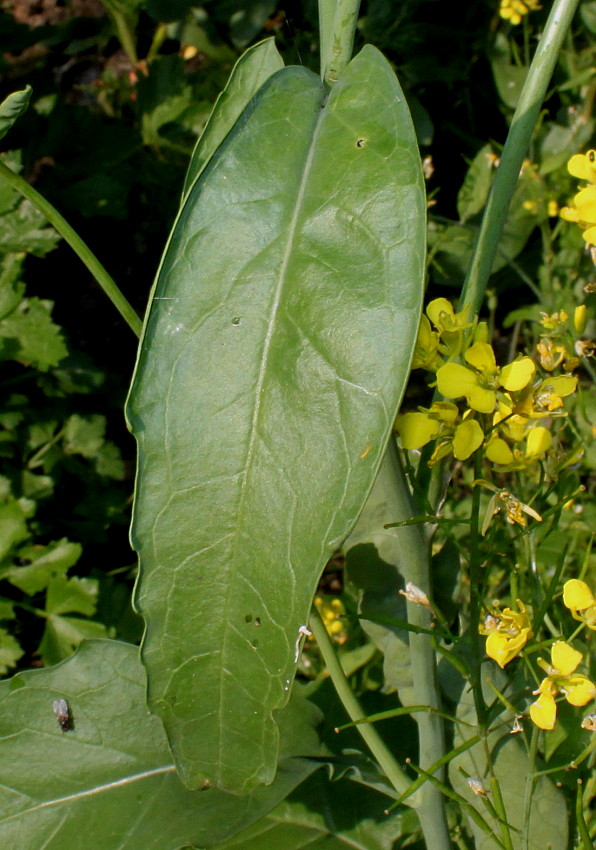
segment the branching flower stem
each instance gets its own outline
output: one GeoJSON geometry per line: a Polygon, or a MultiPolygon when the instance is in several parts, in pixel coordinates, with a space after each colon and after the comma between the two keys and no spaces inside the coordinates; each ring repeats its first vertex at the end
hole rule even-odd
{"type": "Polygon", "coordinates": [[[44,215],[55,229],[66,241],[82,261],[138,338],[140,334],[143,323],[109,274],[82,239],[54,207],[23,178],[14,172],[4,163],[0,161],[0,178],[27,199],[44,215]]]}

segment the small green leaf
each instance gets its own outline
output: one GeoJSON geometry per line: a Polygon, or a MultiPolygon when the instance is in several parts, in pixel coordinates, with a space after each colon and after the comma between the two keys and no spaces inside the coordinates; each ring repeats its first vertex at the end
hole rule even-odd
{"type": "Polygon", "coordinates": [[[105,625],[94,621],[75,617],[68,617],[55,614],[51,614],[47,617],[43,636],[38,651],[47,665],[56,664],[71,656],[84,640],[101,639],[111,636],[105,625]]]}
{"type": "Polygon", "coordinates": [[[14,360],[28,366],[32,366],[42,371],[46,371],[60,362],[68,353],[60,328],[51,320],[52,302],[32,298],[22,300],[16,309],[9,315],[0,321],[0,360],[14,360]]]}
{"type": "Polygon", "coordinates": [[[29,537],[29,533],[26,520],[30,516],[30,512],[27,507],[21,500],[10,499],[7,503],[0,505],[0,562],[20,543],[29,537]]]}
{"type": "Polygon", "coordinates": [[[186,174],[183,192],[183,202],[196,180],[221,143],[230,131],[252,98],[271,75],[285,66],[275,44],[275,40],[271,38],[263,41],[245,51],[235,65],[226,86],[218,97],[205,127],[195,146],[186,174]]]}
{"type": "Polygon", "coordinates": [[[504,104],[512,109],[516,108],[522,88],[527,76],[528,70],[527,66],[512,64],[511,59],[511,53],[508,40],[503,32],[498,32],[494,42],[491,64],[495,82],[499,95],[504,104]]]}
{"type": "Polygon", "coordinates": [[[23,656],[24,652],[15,638],[7,632],[4,628],[0,628],[0,674],[4,675],[10,667],[15,667],[19,659],[23,656]]]}
{"type": "Polygon", "coordinates": [[[17,253],[21,252],[30,253],[36,256],[43,256],[55,248],[61,237],[54,229],[48,226],[47,219],[27,200],[22,200],[16,207],[0,217],[0,252],[7,253],[17,253]]]}
{"type": "Polygon", "coordinates": [[[0,140],[5,136],[19,117],[27,110],[32,91],[31,86],[27,85],[25,89],[20,91],[14,92],[7,96],[0,105],[0,140]]]}
{"type": "Polygon", "coordinates": [[[17,308],[21,301],[25,290],[25,286],[21,279],[21,270],[25,254],[7,254],[3,256],[0,254],[0,320],[8,315],[17,308]]]}
{"type": "Polygon", "coordinates": [[[14,566],[4,574],[13,585],[29,595],[34,595],[45,589],[53,577],[65,572],[78,561],[82,552],[82,546],[63,538],[46,546],[32,545],[20,549],[18,554],[23,566],[14,566]]]}
{"type": "Polygon", "coordinates": [[[97,603],[98,581],[94,579],[74,577],[67,578],[63,575],[58,575],[48,584],[46,599],[46,611],[51,614],[61,614],[74,612],[89,616],[94,615],[97,603]]]}
{"type": "MultiPolygon", "coordinates": [[[[146,709],[146,677],[136,647],[114,641],[93,641],[83,643],[76,655],[57,667],[25,672],[0,684],[0,828],[4,848],[42,848],[46,850],[88,850],[91,835],[93,850],[178,850],[182,846],[207,847],[232,836],[267,813],[319,766],[305,758],[287,758],[281,763],[274,784],[242,799],[211,788],[190,793],[180,783],[161,722],[146,709]],[[62,732],[51,707],[54,699],[67,699],[72,727],[62,732]]],[[[290,709],[304,730],[298,738],[305,751],[319,756],[318,745],[304,746],[313,737],[312,716],[301,700],[290,709]]]]}
{"type": "Polygon", "coordinates": [[[481,212],[485,205],[495,171],[495,158],[490,145],[485,145],[476,155],[471,163],[457,198],[457,210],[462,223],[481,212]]]}
{"type": "Polygon", "coordinates": [[[125,468],[119,448],[110,441],[105,441],[95,456],[95,469],[98,474],[104,476],[117,480],[123,480],[125,477],[125,468]]]}
{"type": "Polygon", "coordinates": [[[77,414],[72,414],[66,422],[64,429],[64,450],[66,454],[79,454],[87,458],[94,458],[103,446],[106,423],[105,417],[101,415],[93,415],[89,417],[83,417],[77,414]]]}

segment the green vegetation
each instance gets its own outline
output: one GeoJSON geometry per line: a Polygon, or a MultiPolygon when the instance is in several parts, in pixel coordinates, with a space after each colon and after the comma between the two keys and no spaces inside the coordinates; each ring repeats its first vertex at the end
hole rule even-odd
{"type": "Polygon", "coordinates": [[[15,0],[0,11],[2,90],[0,100],[0,600],[0,844],[4,847],[115,850],[295,850],[299,848],[589,850],[596,835],[594,770],[596,585],[595,427],[596,158],[594,128],[596,1],[476,0],[458,8],[431,0],[304,0],[286,4],[250,0],[78,0],[39,4],[15,0]]]}

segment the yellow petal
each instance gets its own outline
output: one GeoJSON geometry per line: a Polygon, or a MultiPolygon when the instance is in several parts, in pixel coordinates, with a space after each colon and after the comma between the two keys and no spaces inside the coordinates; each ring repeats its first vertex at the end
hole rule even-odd
{"type": "Polygon", "coordinates": [[[547,391],[552,392],[561,397],[566,397],[575,392],[577,385],[577,376],[565,375],[560,376],[546,378],[541,385],[540,392],[547,391]]]}
{"type": "Polygon", "coordinates": [[[559,674],[563,676],[568,676],[576,670],[583,657],[582,653],[576,650],[564,641],[556,641],[551,648],[551,655],[552,665],[559,674]]]}
{"type": "Polygon", "coordinates": [[[548,451],[552,443],[552,436],[549,430],[541,426],[530,429],[528,436],[525,454],[525,458],[536,458],[548,451]]]}
{"type": "Polygon", "coordinates": [[[596,246],[596,227],[591,227],[584,231],[582,235],[584,240],[588,243],[596,246]]]}
{"type": "Polygon", "coordinates": [[[596,223],[596,186],[592,186],[580,191],[574,198],[575,204],[580,220],[589,223],[596,223]]]}
{"type": "Polygon", "coordinates": [[[469,405],[473,410],[484,413],[491,413],[494,409],[496,401],[495,392],[481,387],[478,382],[478,377],[474,372],[460,364],[452,363],[447,363],[437,371],[437,388],[442,395],[448,398],[457,398],[465,395],[469,405]]]}
{"type": "Polygon", "coordinates": [[[577,211],[574,207],[565,206],[561,208],[559,214],[561,218],[567,221],[576,223],[579,222],[579,215],[577,211]]]}
{"type": "Polygon", "coordinates": [[[502,369],[500,375],[500,383],[502,387],[511,392],[517,391],[527,386],[535,372],[535,363],[528,357],[522,357],[521,359],[509,364],[502,369]]]}
{"type": "Polygon", "coordinates": [[[453,321],[454,311],[452,304],[445,298],[437,298],[430,302],[426,308],[426,314],[438,330],[440,331],[450,326],[453,321]]]}
{"type": "Polygon", "coordinates": [[[502,465],[505,465],[513,462],[514,456],[507,443],[502,438],[492,438],[488,444],[485,451],[485,455],[491,462],[502,465]]]}
{"type": "Polygon", "coordinates": [[[398,417],[395,427],[400,436],[403,447],[408,450],[417,449],[425,445],[437,436],[441,428],[441,423],[434,419],[429,418],[427,414],[420,412],[410,412],[398,417]]]}
{"type": "Polygon", "coordinates": [[[459,412],[458,406],[450,402],[439,402],[441,401],[432,403],[429,413],[435,418],[447,424],[452,425],[454,424],[458,416],[459,412]]]}
{"type": "Polygon", "coordinates": [[[559,685],[569,703],[575,706],[584,706],[596,696],[596,687],[587,677],[580,674],[570,675],[565,682],[559,685]]]}
{"type": "Polygon", "coordinates": [[[477,420],[466,420],[456,427],[453,439],[453,455],[459,460],[465,460],[471,456],[480,446],[484,439],[484,433],[477,420]]]}
{"type": "Polygon", "coordinates": [[[502,668],[514,658],[525,644],[525,640],[522,640],[521,645],[517,639],[512,639],[502,632],[497,630],[490,633],[487,638],[486,643],[486,654],[495,661],[502,668]]]}
{"type": "Polygon", "coordinates": [[[492,374],[496,372],[496,364],[494,352],[492,348],[489,344],[480,341],[475,343],[466,351],[465,356],[466,361],[483,373],[490,373],[492,374]]]}
{"type": "Polygon", "coordinates": [[[563,590],[563,597],[564,605],[571,610],[582,610],[590,607],[596,604],[596,598],[587,584],[580,580],[572,579],[565,582],[563,590]]]}
{"type": "Polygon", "coordinates": [[[556,719],[556,704],[553,695],[548,692],[542,692],[538,698],[530,707],[530,717],[534,724],[540,728],[546,730],[553,730],[556,719]]]}
{"type": "Polygon", "coordinates": [[[596,158],[594,151],[588,151],[588,154],[576,154],[568,161],[568,170],[570,174],[579,179],[591,182],[596,182],[596,170],[594,166],[596,158]]]}

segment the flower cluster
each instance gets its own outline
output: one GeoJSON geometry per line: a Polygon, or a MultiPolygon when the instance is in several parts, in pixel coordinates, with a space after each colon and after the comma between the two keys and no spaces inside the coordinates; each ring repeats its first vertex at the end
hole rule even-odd
{"type": "MultiPolygon", "coordinates": [[[[550,663],[539,657],[538,664],[546,674],[533,694],[538,698],[530,705],[529,714],[534,724],[544,730],[553,730],[556,721],[557,711],[557,696],[561,696],[573,706],[585,706],[596,697],[596,685],[585,675],[576,671],[583,659],[583,654],[565,641],[557,640],[552,644],[550,663]]],[[[503,668],[518,655],[533,636],[531,621],[525,605],[521,600],[517,600],[517,609],[492,607],[478,628],[480,633],[487,636],[486,645],[486,654],[503,668]]],[[[596,597],[588,585],[581,580],[573,579],[565,583],[563,591],[563,602],[574,618],[596,632],[596,597]]],[[[581,728],[593,728],[585,717],[581,728]]]]}
{"type": "Polygon", "coordinates": [[[499,11],[500,17],[514,25],[520,24],[524,16],[530,12],[541,8],[537,0],[501,0],[499,11]]]}
{"type": "MultiPolygon", "coordinates": [[[[431,406],[401,415],[395,424],[403,447],[409,450],[418,449],[432,441],[437,441],[429,462],[431,466],[450,454],[459,460],[465,460],[482,447],[484,457],[493,464],[498,472],[526,469],[533,466],[550,452],[554,453],[552,426],[554,419],[566,416],[563,400],[577,389],[577,377],[569,374],[552,375],[555,366],[569,367],[570,356],[564,347],[562,356],[539,376],[534,359],[523,355],[502,367],[498,366],[493,349],[487,340],[488,332],[485,324],[470,322],[465,312],[457,313],[446,299],[440,298],[430,302],[422,319],[414,355],[414,366],[435,373],[437,388],[444,400],[434,402],[431,406]],[[462,412],[454,400],[464,398],[466,407],[462,412]]],[[[541,343],[544,349],[561,329],[545,325],[541,343]]],[[[543,314],[546,325],[552,324],[554,318],[543,314]]]]}
{"type": "Polygon", "coordinates": [[[561,217],[566,220],[577,223],[583,230],[583,238],[589,245],[596,246],[596,150],[591,150],[584,154],[577,154],[568,161],[568,169],[571,175],[588,183],[587,187],[581,189],[575,196],[570,206],[564,207],[560,210],[561,217]]]}
{"type": "Polygon", "coordinates": [[[345,622],[345,607],[338,597],[328,598],[318,596],[313,600],[320,614],[326,629],[328,633],[337,643],[342,644],[348,640],[348,634],[345,622]]]}

